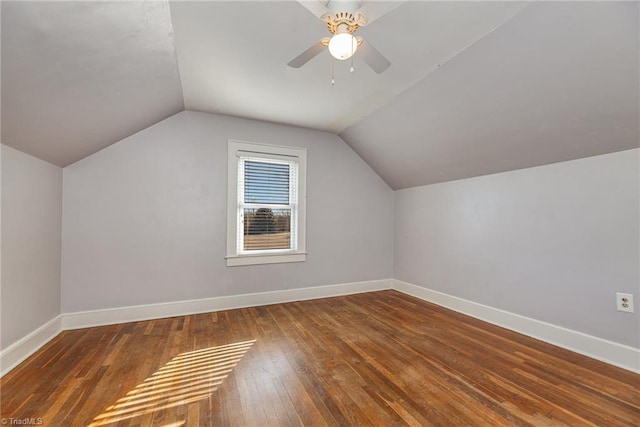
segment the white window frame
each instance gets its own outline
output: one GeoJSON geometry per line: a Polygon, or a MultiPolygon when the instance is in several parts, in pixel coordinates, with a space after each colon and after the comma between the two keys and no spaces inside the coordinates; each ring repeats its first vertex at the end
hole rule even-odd
{"type": "Polygon", "coordinates": [[[226,258],[227,266],[239,266],[276,263],[301,262],[306,260],[306,166],[307,151],[303,148],[272,145],[234,140],[229,139],[228,144],[227,222],[227,254],[226,258]],[[294,162],[297,166],[291,169],[297,172],[297,200],[292,201],[293,206],[291,223],[292,249],[274,249],[258,251],[243,251],[239,245],[244,229],[242,214],[244,205],[242,192],[244,176],[240,176],[241,168],[239,159],[247,157],[256,160],[262,159],[272,161],[294,162]]]}

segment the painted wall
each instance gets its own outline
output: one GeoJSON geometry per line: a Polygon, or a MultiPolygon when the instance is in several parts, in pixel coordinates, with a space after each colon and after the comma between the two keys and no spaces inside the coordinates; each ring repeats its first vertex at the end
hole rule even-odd
{"type": "Polygon", "coordinates": [[[640,324],[637,306],[640,295],[639,248],[639,150],[635,149],[611,154],[475,178],[407,189],[395,192],[394,278],[455,296],[634,347],[640,347],[640,324]],[[636,314],[617,312],[615,305],[615,291],[634,293],[636,301],[636,314]]]}
{"type": "Polygon", "coordinates": [[[62,206],[62,169],[2,144],[1,167],[1,220],[2,263],[1,272],[1,329],[0,348],[5,348],[60,314],[60,281],[62,206]]]}
{"type": "Polygon", "coordinates": [[[392,274],[393,192],[340,138],[332,134],[299,128],[196,112],[182,112],[64,169],[62,292],[62,311],[68,312],[241,294],[391,278],[392,274]],[[226,267],[226,156],[228,139],[304,147],[308,149],[307,208],[307,262],[298,263],[237,267],[226,267]]]}

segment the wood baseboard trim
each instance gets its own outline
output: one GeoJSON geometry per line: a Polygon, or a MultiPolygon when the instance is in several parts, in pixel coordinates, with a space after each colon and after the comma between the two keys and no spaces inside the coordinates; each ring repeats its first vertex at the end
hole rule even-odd
{"type": "Polygon", "coordinates": [[[4,376],[5,374],[13,369],[59,334],[62,330],[62,315],[58,315],[27,335],[0,351],[0,377],[4,376]]]}
{"type": "Polygon", "coordinates": [[[640,374],[640,349],[617,343],[576,331],[495,308],[412,284],[397,280],[393,280],[393,289],[418,298],[502,327],[604,362],[635,372],[640,374]]]}

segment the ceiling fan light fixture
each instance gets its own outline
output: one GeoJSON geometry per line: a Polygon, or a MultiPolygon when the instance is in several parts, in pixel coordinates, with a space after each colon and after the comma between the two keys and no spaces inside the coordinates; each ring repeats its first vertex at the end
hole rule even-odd
{"type": "Polygon", "coordinates": [[[345,60],[353,56],[357,49],[358,44],[357,40],[351,33],[347,32],[341,32],[333,35],[329,41],[328,46],[329,51],[331,55],[335,58],[339,60],[345,60]]]}

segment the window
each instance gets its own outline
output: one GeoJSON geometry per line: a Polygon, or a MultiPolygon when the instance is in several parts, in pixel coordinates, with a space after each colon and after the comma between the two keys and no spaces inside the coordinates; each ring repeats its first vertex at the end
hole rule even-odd
{"type": "Polygon", "coordinates": [[[227,266],[236,266],[258,264],[305,261],[306,257],[305,247],[306,163],[306,149],[258,144],[229,140],[228,151],[228,200],[227,223],[227,266]]]}

